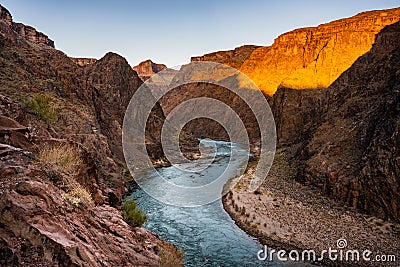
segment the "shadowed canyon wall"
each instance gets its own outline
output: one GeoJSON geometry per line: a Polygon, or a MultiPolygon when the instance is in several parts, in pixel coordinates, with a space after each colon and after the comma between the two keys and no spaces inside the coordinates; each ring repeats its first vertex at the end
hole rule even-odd
{"type": "Polygon", "coordinates": [[[299,159],[297,180],[314,185],[322,189],[324,193],[346,204],[382,218],[399,221],[400,217],[400,145],[400,72],[400,22],[385,27],[377,36],[371,51],[362,56],[329,87],[322,90],[300,90],[281,88],[273,95],[272,106],[278,132],[279,145],[289,151],[294,159],[299,159]]]}

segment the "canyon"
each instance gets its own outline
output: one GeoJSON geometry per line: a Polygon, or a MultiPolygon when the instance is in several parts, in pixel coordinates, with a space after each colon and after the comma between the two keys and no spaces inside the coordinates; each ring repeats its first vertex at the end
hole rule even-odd
{"type": "Polygon", "coordinates": [[[398,22],[384,28],[377,36],[371,51],[362,56],[329,87],[323,90],[295,90],[288,88],[280,88],[273,97],[272,106],[278,130],[278,142],[285,147],[293,159],[298,159],[299,169],[296,179],[304,183],[311,184],[321,189],[324,194],[331,196],[340,202],[383,219],[400,221],[399,168],[399,84],[398,61],[400,24],[398,22]]]}
{"type": "MultiPolygon", "coordinates": [[[[400,8],[386,10],[364,12],[354,16],[313,27],[299,29],[283,34],[277,38],[272,46],[256,48],[244,51],[239,65],[232,53],[237,50],[217,52],[198,57],[192,57],[192,61],[211,60],[231,66],[235,66],[254,81],[264,93],[270,104],[275,120],[277,132],[278,149],[284,149],[296,170],[295,179],[318,188],[325,194],[344,204],[386,220],[399,221],[399,178],[398,146],[396,142],[398,138],[398,97],[396,63],[391,61],[384,63],[389,58],[395,58],[395,52],[397,47],[398,23],[400,19],[400,8]],[[384,196],[379,188],[386,188],[384,196]]],[[[183,89],[176,89],[159,101],[167,116],[176,104],[196,96],[214,96],[241,111],[246,111],[246,106],[228,95],[220,88],[210,85],[187,84],[183,89]]],[[[227,140],[227,134],[214,122],[201,119],[186,125],[186,130],[194,135],[227,140]],[[195,126],[202,120],[200,128],[195,126]]],[[[257,132],[257,123],[249,114],[245,117],[238,112],[244,121],[252,143],[256,145],[259,139],[257,132]]]]}
{"type": "MultiPolygon", "coordinates": [[[[254,170],[250,161],[245,179],[224,198],[224,207],[240,226],[263,242],[280,247],[326,249],[347,230],[350,242],[391,253],[399,254],[400,212],[400,71],[400,8],[367,12],[314,27],[297,29],[279,36],[271,46],[245,45],[232,50],[215,52],[190,58],[192,62],[211,61],[227,65],[243,72],[261,89],[273,112],[277,131],[277,152],[272,170],[266,180],[255,193],[246,192],[246,181],[254,170]],[[312,232],[320,226],[318,234],[312,232]]],[[[132,228],[123,219],[120,204],[133,179],[127,170],[122,147],[122,128],[125,111],[133,95],[144,82],[167,67],[147,60],[132,68],[120,54],[108,53],[100,59],[70,57],[55,48],[54,41],[32,27],[14,22],[9,11],[0,4],[0,214],[0,256],[0,265],[115,266],[131,265],[158,266],[166,253],[177,259],[181,255],[176,247],[143,228],[132,228]],[[79,166],[76,172],[59,168],[42,157],[47,148],[67,148],[79,154],[79,166]]],[[[167,165],[161,144],[161,129],[169,113],[179,104],[193,98],[208,97],[222,101],[233,109],[244,123],[253,149],[260,145],[260,128],[251,110],[239,96],[220,86],[198,82],[177,87],[162,97],[152,110],[146,125],[146,149],[155,166],[167,165]]],[[[198,137],[229,141],[228,133],[216,121],[200,118],[185,124],[180,144],[188,159],[197,153],[198,137]]]]}

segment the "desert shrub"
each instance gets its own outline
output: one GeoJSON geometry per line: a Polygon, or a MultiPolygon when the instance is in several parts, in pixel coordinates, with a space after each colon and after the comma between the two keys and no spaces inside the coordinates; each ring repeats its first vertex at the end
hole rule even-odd
{"type": "Polygon", "coordinates": [[[162,267],[173,267],[184,266],[183,263],[183,254],[182,250],[176,249],[175,247],[171,246],[167,246],[162,248],[158,254],[159,256],[159,265],[162,267]]]}
{"type": "Polygon", "coordinates": [[[69,174],[75,176],[79,173],[83,165],[83,162],[81,150],[77,146],[66,143],[55,145],[45,145],[41,148],[40,148],[37,156],[39,161],[45,164],[50,166],[55,169],[69,174]]]}
{"type": "Polygon", "coordinates": [[[93,203],[92,197],[91,196],[89,192],[84,188],[80,186],[78,186],[63,195],[64,199],[65,199],[72,204],[76,206],[80,205],[78,204],[92,205],[93,203]]]}
{"type": "Polygon", "coordinates": [[[50,123],[52,123],[56,121],[57,120],[57,116],[54,109],[52,105],[52,98],[49,96],[42,94],[37,94],[32,97],[28,99],[23,102],[23,106],[33,113],[38,117],[50,123]]]}
{"type": "Polygon", "coordinates": [[[147,221],[147,217],[141,210],[137,208],[136,203],[134,200],[130,199],[125,201],[122,208],[124,220],[130,225],[133,227],[140,227],[147,221]]]}

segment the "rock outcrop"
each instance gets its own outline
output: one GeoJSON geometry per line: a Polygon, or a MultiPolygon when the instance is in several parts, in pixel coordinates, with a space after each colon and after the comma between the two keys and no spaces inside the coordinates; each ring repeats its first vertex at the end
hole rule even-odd
{"type": "Polygon", "coordinates": [[[58,179],[65,181],[71,179],[37,161],[32,153],[9,145],[12,149],[7,153],[0,153],[1,196],[0,201],[0,266],[159,266],[158,252],[165,250],[175,251],[173,246],[162,241],[158,237],[146,230],[139,228],[133,230],[123,219],[120,211],[108,205],[77,203],[70,203],[68,194],[62,188],[55,186],[58,179]]]}
{"type": "Polygon", "coordinates": [[[136,66],[133,67],[133,71],[134,69],[142,80],[143,81],[145,81],[158,72],[163,70],[167,68],[167,66],[163,64],[158,64],[153,62],[149,59],[140,63],[136,66]]]}
{"type": "Polygon", "coordinates": [[[13,21],[12,20],[12,16],[10,12],[5,8],[2,6],[0,6],[0,20],[4,21],[7,25],[12,26],[13,21]]]}
{"type": "MultiPolygon", "coordinates": [[[[113,153],[120,161],[124,161],[121,144],[122,136],[122,127],[125,111],[135,91],[142,83],[138,76],[129,66],[128,62],[122,57],[114,53],[107,53],[104,57],[86,69],[86,74],[88,78],[86,86],[91,90],[91,99],[100,128],[99,130],[107,137],[110,148],[113,153]]],[[[165,118],[160,107],[156,115],[161,118],[165,118]]]]}
{"type": "Polygon", "coordinates": [[[70,59],[79,65],[83,67],[84,66],[91,64],[93,64],[97,62],[97,59],[93,58],[76,58],[70,57],[70,59]]]}
{"type": "Polygon", "coordinates": [[[297,29],[279,36],[271,46],[262,47],[254,50],[248,59],[241,65],[240,70],[249,77],[266,93],[270,95],[274,94],[279,86],[297,89],[311,89],[326,88],[331,84],[362,55],[370,50],[375,39],[375,35],[383,28],[400,20],[400,8],[385,10],[364,12],[350,18],[342,19],[315,27],[297,29]]]}
{"type": "Polygon", "coordinates": [[[233,50],[221,51],[211,53],[203,55],[204,56],[196,56],[191,58],[191,61],[210,61],[215,62],[222,63],[235,68],[239,69],[243,63],[251,54],[254,50],[260,47],[261,46],[249,45],[244,45],[239,47],[238,47],[233,50]]]}
{"type": "Polygon", "coordinates": [[[35,44],[44,45],[54,48],[54,41],[53,41],[46,35],[41,32],[36,31],[36,29],[30,26],[25,25],[21,23],[13,23],[13,30],[15,31],[21,36],[30,42],[35,44]]]}
{"type": "MultiPolygon", "coordinates": [[[[54,48],[54,42],[48,36],[41,32],[39,32],[34,28],[30,26],[25,25],[21,23],[17,23],[13,22],[11,13],[7,9],[0,5],[0,23],[4,23],[6,25],[0,25],[1,32],[4,36],[7,35],[14,34],[9,30],[4,30],[9,27],[18,34],[11,37],[22,37],[22,39],[28,41],[33,44],[48,46],[54,48]]],[[[12,36],[8,36],[9,38],[12,36]]]]}
{"type": "MultiPolygon", "coordinates": [[[[123,57],[110,52],[100,60],[83,66],[49,45],[45,39],[21,31],[12,20],[7,10],[0,5],[0,204],[0,265],[13,266],[159,266],[159,251],[167,250],[175,256],[177,250],[173,245],[163,242],[156,236],[140,228],[133,229],[124,222],[119,207],[122,197],[132,179],[127,171],[122,153],[121,134],[123,116],[130,99],[142,82],[123,57]],[[66,160],[57,161],[57,154],[70,153],[66,160]]],[[[158,103],[149,118],[147,138],[153,145],[148,149],[150,154],[161,157],[159,135],[157,131],[160,123],[165,117],[158,103]]],[[[24,30],[32,28],[25,26],[24,30]]]]}
{"type": "Polygon", "coordinates": [[[279,144],[292,153],[292,157],[299,160],[298,180],[321,188],[324,193],[347,205],[387,220],[400,221],[400,196],[399,192],[400,162],[399,137],[400,127],[400,78],[399,74],[400,62],[400,22],[384,28],[377,36],[371,51],[362,56],[330,86],[323,90],[300,90],[281,88],[274,95],[272,104],[278,132],[279,144]]]}

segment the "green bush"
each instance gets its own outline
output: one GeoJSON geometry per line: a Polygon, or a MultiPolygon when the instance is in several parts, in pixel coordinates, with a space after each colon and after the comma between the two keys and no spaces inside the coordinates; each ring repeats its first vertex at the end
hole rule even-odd
{"type": "Polygon", "coordinates": [[[124,220],[130,225],[133,227],[141,227],[147,220],[147,216],[139,209],[137,209],[135,200],[130,199],[125,201],[122,208],[124,220]]]}
{"type": "Polygon", "coordinates": [[[36,95],[28,99],[23,103],[26,108],[31,112],[35,114],[38,117],[50,123],[55,121],[57,120],[57,116],[52,105],[52,98],[49,96],[42,94],[36,94],[36,95]]]}

